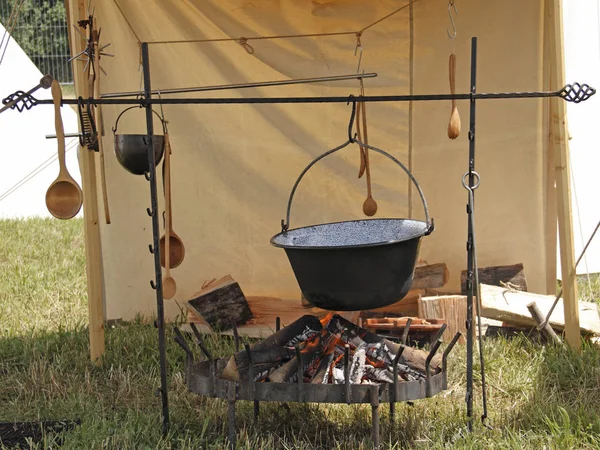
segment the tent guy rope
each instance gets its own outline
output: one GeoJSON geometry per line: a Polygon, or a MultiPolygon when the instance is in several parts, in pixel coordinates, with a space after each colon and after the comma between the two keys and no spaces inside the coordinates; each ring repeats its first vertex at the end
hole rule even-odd
{"type": "MultiPolygon", "coordinates": [[[[323,33],[313,33],[299,34],[279,35],[242,37],[212,38],[191,39],[183,40],[168,40],[146,41],[145,43],[149,45],[177,44],[190,43],[206,43],[229,42],[236,42],[246,49],[249,54],[254,54],[254,48],[247,42],[255,40],[289,39],[293,38],[324,37],[355,35],[359,39],[363,32],[386,20],[409,7],[419,0],[411,0],[406,4],[356,31],[346,31],[323,33]]],[[[131,31],[140,45],[142,41],[125,14],[117,0],[113,0],[131,31]]]]}

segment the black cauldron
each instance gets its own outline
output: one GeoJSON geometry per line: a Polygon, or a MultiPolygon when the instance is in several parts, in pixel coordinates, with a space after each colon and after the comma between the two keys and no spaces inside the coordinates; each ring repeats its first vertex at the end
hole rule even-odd
{"type": "Polygon", "coordinates": [[[294,185],[288,203],[286,221],[282,221],[282,232],[272,237],[271,244],[284,249],[303,295],[307,301],[322,309],[341,311],[354,311],[378,308],[395,303],[403,299],[411,288],[422,236],[430,235],[434,228],[433,220],[430,221],[427,205],[419,185],[407,168],[395,158],[382,150],[362,143],[353,138],[344,144],[319,156],[306,167],[294,185]],[[388,157],[402,168],[414,183],[424,205],[426,222],[409,219],[367,219],[315,225],[289,230],[289,221],[292,199],[299,182],[307,171],[320,159],[345,147],[352,141],[388,157]]]}
{"type": "MultiPolygon", "coordinates": [[[[144,134],[116,134],[118,122],[122,115],[127,111],[134,108],[139,108],[137,105],[126,109],[120,113],[113,129],[115,154],[119,163],[129,172],[136,175],[143,175],[149,171],[148,150],[148,135],[144,134]]],[[[164,135],[154,134],[152,137],[152,142],[155,160],[155,164],[158,165],[162,158],[164,153],[164,135]]],[[[166,133],[166,125],[163,119],[159,116],[161,121],[164,133],[166,133]]],[[[153,113],[158,114],[154,110],[153,113]]]]}

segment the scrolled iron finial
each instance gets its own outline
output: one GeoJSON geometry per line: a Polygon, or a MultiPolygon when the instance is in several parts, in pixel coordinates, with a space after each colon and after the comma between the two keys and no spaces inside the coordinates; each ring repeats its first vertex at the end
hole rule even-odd
{"type": "Polygon", "coordinates": [[[582,84],[575,82],[575,83],[566,85],[559,91],[559,96],[565,100],[570,102],[579,103],[587,100],[596,93],[596,89],[595,89],[587,84],[582,84]]]}
{"type": "Polygon", "coordinates": [[[22,112],[25,110],[29,110],[38,103],[38,100],[29,93],[19,90],[3,99],[2,102],[3,105],[9,105],[8,108],[13,109],[17,109],[17,111],[22,112]]]}

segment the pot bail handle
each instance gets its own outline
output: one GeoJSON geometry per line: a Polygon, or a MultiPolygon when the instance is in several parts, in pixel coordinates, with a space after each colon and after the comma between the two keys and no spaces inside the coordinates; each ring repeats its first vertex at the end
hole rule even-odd
{"type": "MultiPolygon", "coordinates": [[[[136,105],[137,106],[132,106],[127,108],[120,113],[117,118],[114,127],[112,127],[113,134],[116,134],[118,123],[122,115],[126,112],[132,109],[137,108],[142,108],[142,106],[136,105]]],[[[160,116],[156,111],[152,110],[153,113],[157,115],[161,123],[163,129],[163,133],[167,132],[166,122],[163,117],[160,116]]]]}
{"type": "Polygon", "coordinates": [[[361,142],[350,134],[349,135],[349,140],[337,147],[322,154],[309,163],[299,176],[294,185],[290,194],[287,207],[286,220],[282,219],[281,222],[282,232],[286,232],[289,228],[291,207],[294,195],[298,185],[306,173],[312,166],[325,157],[342,149],[349,145],[351,143],[355,143],[365,148],[372,150],[385,156],[394,162],[403,169],[415,186],[423,204],[427,227],[425,235],[429,235],[434,229],[434,222],[430,217],[427,203],[423,193],[417,181],[410,171],[396,158],[383,150],[378,148],[361,142]]]}

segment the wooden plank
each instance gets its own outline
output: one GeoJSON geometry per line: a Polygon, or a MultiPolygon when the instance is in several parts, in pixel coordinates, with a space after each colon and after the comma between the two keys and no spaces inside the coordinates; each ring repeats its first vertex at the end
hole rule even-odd
{"type": "MultiPolygon", "coordinates": [[[[80,148],[80,161],[83,198],[84,229],[85,241],[89,324],[90,359],[96,364],[100,364],[105,351],[103,293],[102,280],[103,276],[101,251],[100,230],[98,215],[98,203],[95,158],[94,152],[80,148]]],[[[85,48],[85,42],[78,34],[73,32],[72,27],[80,19],[86,18],[86,3],[82,0],[71,0],[66,2],[67,19],[70,47],[72,56],[79,53],[85,48]]],[[[90,95],[86,75],[83,71],[84,63],[74,61],[74,82],[77,95],[87,99],[90,95]]]]}
{"type": "MultiPolygon", "coordinates": [[[[423,297],[419,299],[418,306],[419,310],[418,317],[428,320],[437,319],[444,319],[448,327],[442,336],[442,338],[445,342],[449,342],[458,331],[464,335],[457,341],[464,344],[466,341],[467,297],[463,295],[451,295],[447,296],[441,296],[423,297]]],[[[471,329],[475,330],[475,326],[471,329]]]]}
{"type": "MultiPolygon", "coordinates": [[[[510,324],[526,326],[537,326],[527,307],[531,302],[535,302],[544,317],[547,315],[554,301],[555,296],[538,294],[516,291],[501,287],[486,285],[481,285],[481,313],[483,317],[499,320],[510,324]]],[[[581,330],[594,334],[600,334],[600,320],[596,303],[578,302],[578,315],[581,319],[581,330]]],[[[561,331],[565,330],[564,311],[564,302],[560,299],[550,319],[550,324],[553,328],[561,331]]]]}
{"type": "Polygon", "coordinates": [[[365,310],[361,315],[363,317],[372,317],[371,313],[380,314],[394,314],[404,316],[418,316],[418,300],[426,291],[418,288],[417,290],[409,291],[409,294],[405,298],[398,302],[391,305],[369,310],[365,310]]]}
{"type": "Polygon", "coordinates": [[[437,263],[432,265],[420,266],[415,268],[413,280],[412,290],[418,289],[439,288],[447,284],[449,276],[449,272],[446,263],[437,263]]]}
{"type": "MultiPolygon", "coordinates": [[[[556,167],[556,182],[558,225],[564,305],[564,318],[566,341],[573,350],[579,351],[581,347],[579,310],[577,302],[577,296],[574,249],[570,181],[570,168],[566,108],[564,99],[554,97],[549,99],[551,120],[550,127],[550,148],[554,150],[556,167]]],[[[548,53],[550,69],[551,90],[561,89],[565,84],[564,54],[562,12],[562,0],[546,0],[546,18],[550,27],[549,49],[548,53]]]]}
{"type": "MultiPolygon", "coordinates": [[[[479,281],[482,284],[501,286],[510,282],[510,286],[523,291],[527,291],[527,284],[524,272],[523,263],[518,263],[520,264],[497,266],[491,266],[478,269],[479,281]]],[[[468,293],[466,285],[467,279],[467,271],[463,270],[461,273],[461,292],[464,296],[468,293]]]]}

